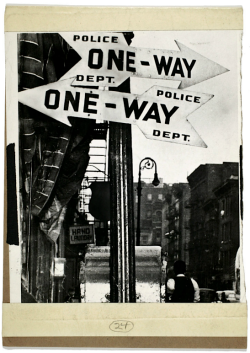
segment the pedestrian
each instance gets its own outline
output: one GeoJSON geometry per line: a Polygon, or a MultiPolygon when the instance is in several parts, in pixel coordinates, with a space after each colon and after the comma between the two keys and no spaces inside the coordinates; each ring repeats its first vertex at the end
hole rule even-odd
{"type": "Polygon", "coordinates": [[[221,302],[224,303],[228,303],[231,301],[227,300],[225,292],[222,292],[221,297],[221,302]]]}
{"type": "Polygon", "coordinates": [[[175,277],[168,280],[167,283],[167,293],[170,294],[170,302],[180,303],[199,302],[200,298],[199,287],[197,283],[193,278],[189,278],[185,276],[186,266],[185,262],[181,260],[177,260],[174,264],[174,269],[175,277]]]}
{"type": "Polygon", "coordinates": [[[214,292],[213,294],[213,298],[211,302],[212,303],[221,303],[220,299],[218,295],[218,293],[214,292]]]}
{"type": "Polygon", "coordinates": [[[75,288],[71,287],[70,287],[68,291],[68,295],[66,297],[64,301],[64,303],[73,303],[75,300],[75,288]]]}

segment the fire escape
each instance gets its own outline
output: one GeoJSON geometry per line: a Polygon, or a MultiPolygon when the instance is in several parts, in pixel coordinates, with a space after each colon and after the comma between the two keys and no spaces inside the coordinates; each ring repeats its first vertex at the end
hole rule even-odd
{"type": "MultiPolygon", "coordinates": [[[[90,146],[89,154],[90,158],[88,166],[83,180],[79,191],[78,204],[78,210],[81,215],[83,215],[88,224],[93,224],[95,229],[96,239],[96,245],[104,245],[100,239],[104,238],[107,240],[108,225],[108,221],[102,221],[96,218],[90,213],[89,206],[91,198],[93,191],[93,186],[97,186],[100,185],[100,187],[105,186],[108,181],[108,165],[107,161],[108,151],[108,123],[106,122],[96,123],[94,131],[94,136],[90,146]],[[103,236],[105,232],[106,237],[103,236]],[[104,182],[106,184],[100,184],[104,182]]],[[[100,189],[100,202],[102,202],[102,192],[100,189]]]]}

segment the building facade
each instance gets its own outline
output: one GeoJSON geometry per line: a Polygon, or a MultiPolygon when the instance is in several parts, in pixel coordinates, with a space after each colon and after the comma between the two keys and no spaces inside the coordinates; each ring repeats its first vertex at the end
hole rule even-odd
{"type": "Polygon", "coordinates": [[[201,165],[192,173],[188,177],[189,184],[191,189],[190,208],[191,212],[190,225],[190,241],[188,246],[190,259],[190,271],[192,275],[198,282],[200,287],[211,288],[218,290],[233,289],[234,285],[234,266],[236,254],[239,246],[239,194],[238,171],[238,163],[233,163],[225,162],[222,164],[211,164],[201,165]]]}
{"type": "Polygon", "coordinates": [[[176,183],[169,186],[169,192],[165,200],[163,211],[163,219],[164,217],[163,229],[162,244],[163,248],[167,254],[168,269],[173,268],[173,265],[176,260],[181,260],[185,261],[188,269],[189,265],[189,259],[188,244],[190,240],[190,207],[189,209],[190,191],[188,183],[176,183]]]}
{"type": "MultiPolygon", "coordinates": [[[[85,171],[83,180],[79,182],[79,187],[71,197],[66,206],[59,212],[59,202],[49,209],[48,216],[45,212],[42,220],[31,213],[30,200],[24,187],[20,191],[20,209],[22,229],[22,241],[21,245],[22,257],[22,302],[32,302],[47,303],[64,302],[70,289],[74,289],[79,302],[80,298],[81,269],[84,263],[88,244],[101,245],[107,245],[108,241],[109,226],[106,217],[109,207],[109,192],[106,172],[107,168],[106,162],[107,158],[107,124],[96,123],[94,127],[88,153],[89,161],[85,171]],[[85,230],[84,226],[93,229],[93,235],[84,241],[78,236],[72,241],[70,234],[71,230],[77,229],[78,233],[85,230]],[[102,191],[98,193],[98,186],[102,187],[102,191]],[[92,206],[92,214],[90,210],[90,202],[92,206]],[[103,191],[105,186],[107,190],[103,191]]],[[[65,194],[67,189],[65,186],[65,194]]]]}
{"type": "MultiPolygon", "coordinates": [[[[168,192],[168,185],[163,183],[163,179],[160,179],[160,184],[156,187],[151,184],[153,183],[142,181],[141,201],[140,214],[140,245],[143,246],[157,245],[160,246],[162,245],[162,217],[163,205],[165,201],[166,195],[168,192]]],[[[135,214],[134,216],[135,220],[135,224],[137,224],[138,210],[138,196],[137,183],[134,183],[134,191],[135,195],[134,200],[135,204],[134,205],[135,214]]]]}

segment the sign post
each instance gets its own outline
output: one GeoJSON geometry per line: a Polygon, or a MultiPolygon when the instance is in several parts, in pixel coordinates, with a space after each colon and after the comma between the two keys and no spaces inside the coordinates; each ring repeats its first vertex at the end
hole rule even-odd
{"type": "Polygon", "coordinates": [[[117,123],[110,123],[110,136],[109,153],[111,192],[111,247],[111,302],[136,302],[135,287],[135,236],[134,227],[133,196],[132,149],[131,126],[117,123]]]}
{"type": "MultiPolygon", "coordinates": [[[[111,191],[111,205],[110,244],[111,271],[110,296],[111,302],[126,303],[136,302],[135,279],[135,233],[134,228],[133,171],[132,139],[131,126],[132,125],[110,122],[109,157],[109,164],[111,191]]],[[[130,80],[128,79],[118,89],[119,91],[130,92],[130,80]]],[[[132,32],[126,40],[130,43],[133,36],[132,32]]]]}

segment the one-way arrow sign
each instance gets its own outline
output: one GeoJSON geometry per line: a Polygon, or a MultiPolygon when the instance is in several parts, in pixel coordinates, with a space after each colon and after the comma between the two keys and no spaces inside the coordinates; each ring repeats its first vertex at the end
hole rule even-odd
{"type": "Polygon", "coordinates": [[[19,102],[29,106],[65,124],[69,125],[68,116],[72,117],[107,120],[122,123],[136,124],[148,138],[168,142],[205,147],[205,144],[186,119],[186,117],[211,99],[213,95],[156,86],[151,88],[143,94],[139,96],[133,94],[102,90],[78,88],[70,86],[71,79],[67,79],[21,92],[19,94],[19,102]]]}
{"type": "Polygon", "coordinates": [[[101,86],[116,87],[129,77],[134,77],[171,80],[180,81],[180,88],[185,88],[196,84],[228,71],[227,69],[192,50],[177,41],[175,42],[181,51],[174,51],[155,49],[136,48],[128,46],[122,33],[88,32],[84,33],[59,33],[78,53],[82,59],[60,79],[72,78],[72,85],[77,86],[101,86]]]}

